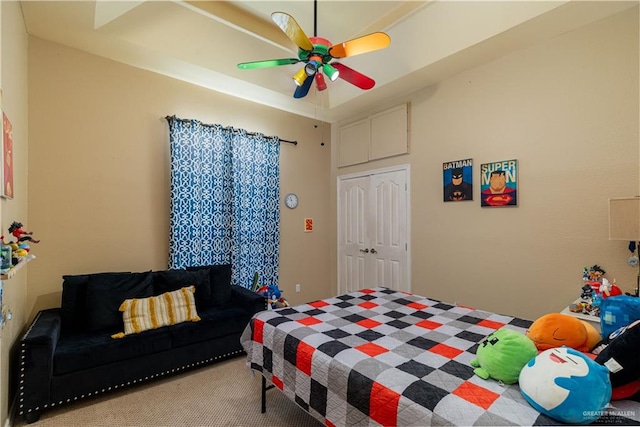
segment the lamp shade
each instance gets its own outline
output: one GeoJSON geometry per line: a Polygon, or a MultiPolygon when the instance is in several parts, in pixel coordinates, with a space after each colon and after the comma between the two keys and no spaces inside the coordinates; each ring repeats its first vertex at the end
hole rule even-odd
{"type": "Polygon", "coordinates": [[[293,79],[297,86],[302,86],[308,76],[305,70],[306,67],[302,67],[294,76],[293,79]]]}
{"type": "Polygon", "coordinates": [[[322,73],[318,72],[315,76],[316,82],[316,84],[318,91],[322,91],[327,89],[327,86],[322,73]]]}
{"type": "Polygon", "coordinates": [[[615,198],[609,199],[609,240],[620,240],[640,242],[640,197],[628,197],[626,198],[615,198]]]}
{"type": "Polygon", "coordinates": [[[329,64],[324,64],[323,66],[323,70],[324,72],[331,81],[335,81],[339,76],[339,72],[336,68],[329,64]]]}

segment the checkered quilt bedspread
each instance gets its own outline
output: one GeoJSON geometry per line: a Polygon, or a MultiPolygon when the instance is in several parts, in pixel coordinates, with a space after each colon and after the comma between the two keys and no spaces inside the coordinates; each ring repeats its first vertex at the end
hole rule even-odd
{"type": "Polygon", "coordinates": [[[474,357],[478,342],[497,329],[504,327],[525,333],[530,321],[444,303],[420,296],[383,288],[373,288],[297,306],[259,313],[253,318],[241,338],[242,344],[247,353],[247,365],[262,374],[288,397],[327,426],[462,425],[553,425],[558,423],[534,410],[523,398],[517,385],[506,386],[493,380],[484,380],[474,375],[470,362],[474,357]]]}

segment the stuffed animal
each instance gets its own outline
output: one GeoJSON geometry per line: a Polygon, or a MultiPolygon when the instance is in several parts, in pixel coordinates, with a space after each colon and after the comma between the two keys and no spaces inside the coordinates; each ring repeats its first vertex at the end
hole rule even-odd
{"type": "Polygon", "coordinates": [[[597,354],[595,360],[598,363],[608,368],[610,380],[613,388],[612,400],[626,399],[632,396],[640,390],[640,319],[625,327],[621,328],[610,335],[597,345],[593,352],[597,354]]]}
{"type": "Polygon", "coordinates": [[[599,289],[599,293],[603,299],[612,296],[617,296],[622,295],[622,290],[616,285],[615,278],[612,284],[606,278],[602,278],[602,283],[599,289]]]}
{"type": "Polygon", "coordinates": [[[580,351],[587,352],[591,350],[601,339],[600,335],[593,325],[569,315],[558,313],[551,313],[542,316],[533,322],[525,334],[534,342],[538,350],[543,351],[552,348],[566,346],[580,351]]]}
{"type": "Polygon", "coordinates": [[[267,298],[267,303],[269,308],[277,308],[288,307],[289,305],[286,299],[281,296],[282,292],[277,285],[269,285],[267,286],[263,286],[257,289],[256,293],[263,296],[267,298]]]}
{"type": "Polygon", "coordinates": [[[607,337],[619,329],[627,326],[637,320],[640,320],[640,298],[633,296],[623,295],[607,298],[602,300],[600,311],[600,324],[603,337],[607,337]]]}
{"type": "Polygon", "coordinates": [[[517,382],[521,370],[531,359],[537,355],[537,350],[533,342],[523,334],[519,332],[502,328],[487,336],[480,344],[476,352],[476,359],[471,360],[471,365],[475,367],[474,373],[484,379],[492,378],[507,384],[512,384],[517,382]]]}
{"type": "Polygon", "coordinates": [[[567,347],[560,347],[546,350],[542,352],[523,367],[519,377],[519,387],[524,398],[538,411],[556,420],[570,424],[588,424],[599,418],[611,398],[612,390],[608,369],[592,360],[583,353],[567,347]]]}

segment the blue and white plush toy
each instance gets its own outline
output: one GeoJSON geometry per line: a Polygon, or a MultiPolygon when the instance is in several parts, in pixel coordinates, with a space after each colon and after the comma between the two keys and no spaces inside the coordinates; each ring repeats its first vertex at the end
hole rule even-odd
{"type": "Polygon", "coordinates": [[[584,354],[568,347],[559,347],[544,351],[530,361],[520,372],[519,383],[521,392],[526,400],[538,411],[556,420],[570,424],[588,424],[598,419],[603,413],[604,409],[611,399],[612,389],[607,368],[597,363],[584,354]]]}

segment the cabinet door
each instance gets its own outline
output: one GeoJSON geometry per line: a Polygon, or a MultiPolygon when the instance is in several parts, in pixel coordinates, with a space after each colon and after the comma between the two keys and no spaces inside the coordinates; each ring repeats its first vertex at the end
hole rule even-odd
{"type": "Polygon", "coordinates": [[[337,165],[339,167],[363,163],[369,160],[369,151],[370,133],[369,120],[368,118],[340,127],[339,131],[338,154],[337,165]]]}
{"type": "Polygon", "coordinates": [[[370,119],[371,139],[369,153],[369,160],[379,159],[398,155],[408,153],[407,122],[407,104],[404,104],[371,116],[370,119]]]}

